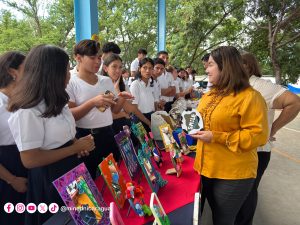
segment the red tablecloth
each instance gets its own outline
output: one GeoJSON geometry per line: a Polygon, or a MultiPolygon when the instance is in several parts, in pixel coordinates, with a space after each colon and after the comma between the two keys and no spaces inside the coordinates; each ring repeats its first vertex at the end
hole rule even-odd
{"type": "MultiPolygon", "coordinates": [[[[167,169],[172,168],[169,153],[162,152],[164,161],[162,167],[158,169],[157,168],[156,164],[154,165],[161,174],[163,178],[168,181],[167,185],[158,191],[158,196],[164,209],[166,213],[168,213],[174,210],[194,201],[194,194],[199,191],[200,183],[200,176],[195,172],[193,168],[194,158],[186,156],[184,156],[184,161],[182,165],[183,172],[179,178],[176,177],[176,175],[166,175],[165,173],[167,169]]],[[[128,201],[120,211],[122,217],[126,225],[139,225],[154,220],[153,216],[144,218],[136,215],[132,209],[127,217],[126,215],[129,207],[128,201]]],[[[143,176],[140,184],[144,188],[145,194],[145,203],[149,206],[151,192],[152,192],[144,176],[143,176]]],[[[112,196],[110,192],[106,186],[102,194],[105,201],[109,206],[110,201],[114,201],[112,196]]],[[[125,166],[122,161],[120,168],[126,181],[130,181],[130,179],[125,166]]],[[[104,182],[102,177],[99,177],[95,182],[100,191],[104,182]]]]}

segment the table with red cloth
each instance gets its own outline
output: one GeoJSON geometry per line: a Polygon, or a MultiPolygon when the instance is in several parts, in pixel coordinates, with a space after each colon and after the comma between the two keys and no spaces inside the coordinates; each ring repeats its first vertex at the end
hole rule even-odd
{"type": "MultiPolygon", "coordinates": [[[[163,159],[163,164],[161,168],[158,168],[155,163],[153,163],[154,167],[158,170],[163,178],[169,182],[164,187],[160,188],[157,194],[164,209],[167,214],[185,205],[194,201],[194,197],[195,193],[199,191],[200,183],[200,176],[193,170],[194,157],[184,156],[184,160],[182,164],[182,168],[183,172],[178,179],[175,174],[173,175],[166,175],[165,173],[167,169],[172,168],[172,164],[171,162],[169,153],[162,151],[163,159]]],[[[134,225],[143,224],[155,219],[153,216],[149,217],[139,217],[132,209],[127,217],[126,215],[128,210],[129,204],[127,200],[126,203],[120,211],[122,217],[126,225],[134,225]]],[[[144,189],[145,202],[149,207],[150,198],[152,191],[149,186],[143,174],[140,184],[144,189]]],[[[102,194],[104,199],[108,203],[114,200],[109,190],[106,186],[102,194]]],[[[126,181],[130,181],[130,179],[124,163],[121,161],[120,169],[126,181]]],[[[100,191],[103,184],[103,178],[99,177],[95,182],[100,191]]]]}
{"type": "MultiPolygon", "coordinates": [[[[162,151],[163,159],[163,165],[160,169],[154,163],[153,165],[160,173],[163,178],[168,181],[167,185],[159,189],[157,194],[165,211],[168,215],[172,224],[183,224],[187,225],[192,224],[194,195],[199,191],[200,185],[200,176],[193,170],[194,156],[194,152],[189,156],[184,156],[184,161],[182,165],[183,172],[178,179],[175,174],[173,175],[166,175],[165,173],[167,169],[172,168],[172,165],[169,153],[162,151]]],[[[127,216],[129,205],[127,200],[120,212],[123,220],[126,225],[133,225],[152,224],[154,218],[153,216],[147,217],[139,217],[131,208],[129,216],[127,216]]],[[[94,181],[100,192],[102,190],[102,195],[107,205],[114,200],[109,190],[104,183],[102,176],[100,176],[94,181]],[[102,189],[104,184],[104,191],[102,189]]],[[[55,215],[46,222],[45,225],[50,225],[53,220],[58,225],[61,224],[72,225],[76,224],[72,221],[65,223],[67,215],[60,213],[55,215]]],[[[140,183],[144,189],[145,202],[149,207],[150,197],[152,192],[143,174],[140,183]]],[[[124,162],[121,162],[120,169],[126,181],[130,181],[124,162]]]]}

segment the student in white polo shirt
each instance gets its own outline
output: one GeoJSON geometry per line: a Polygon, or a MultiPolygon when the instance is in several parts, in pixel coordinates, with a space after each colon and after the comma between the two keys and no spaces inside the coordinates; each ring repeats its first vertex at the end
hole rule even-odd
{"type": "MultiPolygon", "coordinates": [[[[27,56],[25,61],[23,77],[14,90],[8,104],[8,110],[13,112],[8,121],[12,134],[20,152],[22,162],[28,170],[28,180],[27,203],[33,203],[37,205],[41,203],[49,204],[54,202],[61,206],[64,205],[59,195],[52,182],[79,164],[78,157],[88,154],[94,147],[94,142],[91,136],[84,137],[78,140],[74,140],[75,134],[75,121],[67,105],[69,97],[65,90],[65,88],[70,78],[69,67],[69,58],[66,52],[58,47],[47,45],[40,45],[32,49],[27,56]]],[[[25,225],[41,225],[54,214],[48,212],[46,213],[25,213],[25,225]]]]}
{"type": "MultiPolygon", "coordinates": [[[[147,53],[146,49],[140,48],[138,51],[137,59],[136,57],[132,62],[130,68],[131,76],[133,79],[138,71],[139,65],[139,61],[146,57],[147,53]]],[[[131,82],[130,85],[132,82],[131,80],[131,82]]]]}
{"type": "MultiPolygon", "coordinates": [[[[171,73],[170,73],[165,70],[162,75],[158,77],[158,81],[160,85],[161,91],[161,99],[165,101],[165,111],[169,112],[171,110],[171,106],[174,101],[174,98],[176,94],[176,90],[173,77],[171,73]]],[[[168,52],[164,51],[160,51],[159,53],[158,51],[157,57],[163,59],[165,62],[165,66],[168,66],[168,61],[169,59],[168,52]]]]}
{"type": "Polygon", "coordinates": [[[94,180],[96,177],[97,168],[100,162],[111,153],[113,153],[115,159],[118,161],[120,157],[120,153],[116,144],[112,127],[113,121],[112,112],[119,113],[122,108],[126,98],[130,98],[132,97],[129,93],[125,92],[116,93],[112,82],[110,78],[96,74],[99,69],[101,61],[99,56],[100,44],[92,40],[81,40],[74,48],[74,55],[76,56],[76,60],[80,63],[79,71],[77,76],[72,76],[66,90],[70,97],[69,106],[76,121],[77,134],[76,135],[77,138],[92,134],[94,138],[96,149],[87,157],[82,158],[82,159],[94,180]]]}
{"type": "Polygon", "coordinates": [[[11,114],[11,113],[7,111],[7,103],[14,89],[21,78],[23,72],[25,56],[21,52],[11,51],[12,52],[7,52],[0,56],[0,191],[1,195],[0,200],[0,209],[3,211],[0,214],[0,224],[5,224],[8,220],[10,225],[24,224],[24,214],[14,212],[10,213],[4,213],[3,210],[5,204],[9,202],[14,205],[20,202],[24,204],[26,200],[27,180],[27,170],[23,165],[21,161],[20,154],[13,137],[8,124],[8,120],[11,114]]]}
{"type": "MultiPolygon", "coordinates": [[[[115,90],[118,94],[126,89],[121,73],[122,69],[122,60],[119,55],[112,53],[104,59],[103,66],[103,68],[104,76],[108,76],[112,81],[114,85],[115,90]]],[[[137,106],[138,105],[133,104],[129,101],[125,101],[122,109],[121,112],[117,113],[113,113],[113,126],[114,134],[118,134],[119,132],[123,130],[123,126],[127,125],[127,126],[131,127],[131,123],[129,115],[130,113],[134,113],[137,117],[140,120],[146,124],[150,127],[151,125],[150,120],[147,119],[140,111],[137,106]]],[[[135,139],[133,134],[132,139],[134,140],[138,140],[136,139],[135,139]]]]}
{"type": "MultiPolygon", "coordinates": [[[[144,59],[140,61],[138,74],[136,75],[137,79],[131,84],[130,89],[131,94],[134,96],[134,101],[133,99],[132,104],[136,104],[138,108],[144,115],[147,119],[151,121],[151,115],[155,110],[155,103],[154,105],[155,100],[153,84],[153,79],[151,78],[153,71],[154,63],[152,59],[150,58],[144,58],[144,59]]],[[[147,131],[150,131],[151,128],[147,125],[143,123],[147,131]]]]}
{"type": "Polygon", "coordinates": [[[158,58],[156,58],[152,61],[154,61],[154,68],[152,76],[153,80],[154,89],[155,103],[155,109],[158,110],[164,110],[165,100],[162,100],[161,97],[161,88],[157,78],[163,74],[165,70],[165,63],[162,59],[158,58]]]}

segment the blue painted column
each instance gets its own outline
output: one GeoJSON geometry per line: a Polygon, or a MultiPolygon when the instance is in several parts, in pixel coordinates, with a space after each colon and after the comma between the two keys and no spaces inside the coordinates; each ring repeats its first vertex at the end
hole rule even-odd
{"type": "Polygon", "coordinates": [[[74,7],[75,25],[76,39],[76,43],[84,39],[91,39],[92,34],[97,34],[98,36],[98,9],[97,4],[98,0],[74,0],[74,7]]]}
{"type": "Polygon", "coordinates": [[[166,50],[166,0],[157,0],[158,11],[158,15],[157,32],[157,50],[159,51],[166,50]]]}

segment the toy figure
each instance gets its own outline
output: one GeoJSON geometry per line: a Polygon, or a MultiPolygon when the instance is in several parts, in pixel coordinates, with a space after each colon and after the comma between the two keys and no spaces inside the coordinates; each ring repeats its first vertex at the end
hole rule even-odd
{"type": "Polygon", "coordinates": [[[127,183],[126,184],[127,189],[126,192],[126,196],[129,201],[131,206],[137,214],[141,217],[147,215],[149,216],[152,215],[150,208],[144,203],[144,192],[143,187],[134,182],[129,182],[127,183]]]}
{"type": "Polygon", "coordinates": [[[108,162],[110,173],[111,171],[112,179],[112,187],[117,197],[119,198],[121,194],[121,191],[119,183],[119,175],[112,161],[110,161],[108,162]]]}

